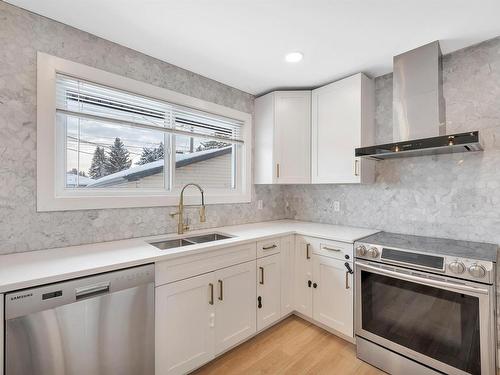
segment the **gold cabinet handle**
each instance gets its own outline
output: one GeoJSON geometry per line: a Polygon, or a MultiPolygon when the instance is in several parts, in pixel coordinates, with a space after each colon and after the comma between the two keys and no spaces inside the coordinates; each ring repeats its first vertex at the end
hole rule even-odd
{"type": "Polygon", "coordinates": [[[358,168],[359,160],[357,159],[355,159],[354,168],[354,174],[355,176],[359,176],[358,168]]]}
{"type": "Polygon", "coordinates": [[[218,299],[221,301],[223,301],[223,282],[222,280],[218,280],[219,286],[219,295],[218,299]]]}
{"type": "Polygon", "coordinates": [[[260,279],[259,283],[262,285],[264,285],[264,267],[259,267],[260,273],[260,279]]]}
{"type": "Polygon", "coordinates": [[[308,244],[310,243],[306,244],[306,259],[310,259],[311,258],[310,255],[310,244],[308,244]]]}
{"type": "Polygon", "coordinates": [[[209,304],[212,305],[214,304],[214,285],[211,283],[209,283],[210,296],[209,300],[209,304]]]}

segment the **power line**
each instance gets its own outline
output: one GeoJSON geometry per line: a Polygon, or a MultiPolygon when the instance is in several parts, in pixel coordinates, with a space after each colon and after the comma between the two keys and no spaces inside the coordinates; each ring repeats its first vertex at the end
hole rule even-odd
{"type": "MultiPolygon", "coordinates": [[[[143,145],[142,146],[134,145],[128,144],[130,145],[126,145],[126,147],[138,148],[142,148],[148,146],[154,146],[160,143],[155,143],[151,142],[149,143],[143,143],[143,145]]],[[[113,143],[114,142],[108,143],[103,143],[88,141],[80,138],[80,142],[99,145],[108,146],[112,145],[113,143]]],[[[78,141],[79,139],[78,137],[67,135],[67,138],[72,139],[78,141]]],[[[113,141],[117,138],[115,137],[100,137],[105,138],[112,139],[113,141]]],[[[123,140],[127,139],[121,138],[119,139],[123,140]]],[[[164,141],[159,141],[162,142],[164,141]]]]}

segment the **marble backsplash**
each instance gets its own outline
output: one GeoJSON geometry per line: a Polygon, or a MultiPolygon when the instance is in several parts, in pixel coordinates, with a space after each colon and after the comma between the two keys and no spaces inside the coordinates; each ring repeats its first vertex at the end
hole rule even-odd
{"type": "MultiPolygon", "coordinates": [[[[286,201],[289,205],[288,217],[297,219],[374,228],[394,232],[487,242],[500,243],[500,37],[447,55],[443,59],[443,89],[446,102],[447,134],[479,129],[484,143],[484,152],[396,159],[377,162],[375,183],[368,185],[290,185],[285,188],[286,201]],[[332,201],[340,201],[340,212],[334,212],[332,201]]],[[[392,141],[392,74],[376,78],[376,142],[383,143],[392,141]]]]}
{"type": "MultiPolygon", "coordinates": [[[[176,232],[176,220],[169,217],[172,207],[116,209],[42,213],[36,213],[36,53],[41,51],[192,96],[247,112],[253,113],[253,96],[196,74],[44,17],[29,12],[0,1],[0,238],[0,254],[167,233],[176,232]]],[[[283,195],[279,186],[255,186],[253,193],[253,199],[251,204],[211,205],[207,208],[207,226],[218,226],[284,218],[286,213],[283,195]],[[264,209],[257,210],[256,199],[264,200],[264,209]]],[[[196,212],[188,209],[193,229],[202,227],[197,223],[196,212]]]]}
{"type": "MultiPolygon", "coordinates": [[[[448,133],[479,129],[485,141],[485,151],[478,153],[434,156],[384,161],[377,163],[377,182],[370,185],[322,185],[254,186],[253,204],[215,205],[209,207],[207,225],[214,226],[284,218],[289,218],[383,229],[397,232],[500,243],[500,37],[450,54],[444,57],[444,92],[447,108],[447,129],[448,133]],[[341,212],[334,212],[332,203],[335,199],[341,202],[341,212]],[[256,199],[264,200],[264,210],[257,210],[256,199]]],[[[253,96],[68,26],[26,11],[0,1],[0,156],[0,253],[6,253],[156,234],[175,231],[176,221],[167,216],[171,208],[137,208],[45,213],[36,213],[36,54],[38,50],[251,113],[253,109],[253,96]]],[[[392,140],[392,75],[376,78],[376,142],[387,142],[392,140]]]]}

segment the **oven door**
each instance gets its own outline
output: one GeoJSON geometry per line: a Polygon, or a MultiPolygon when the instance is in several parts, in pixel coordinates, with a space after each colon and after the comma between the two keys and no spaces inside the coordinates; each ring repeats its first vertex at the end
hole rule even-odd
{"type": "Polygon", "coordinates": [[[495,334],[493,296],[493,287],[477,283],[451,279],[423,272],[358,260],[356,266],[355,330],[357,335],[442,372],[449,374],[495,375],[495,334]]]}

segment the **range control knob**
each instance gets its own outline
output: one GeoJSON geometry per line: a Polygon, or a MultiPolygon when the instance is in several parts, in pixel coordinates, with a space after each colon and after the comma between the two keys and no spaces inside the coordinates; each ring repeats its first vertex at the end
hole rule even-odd
{"type": "Polygon", "coordinates": [[[368,251],[368,255],[372,257],[373,258],[377,258],[379,254],[379,252],[377,248],[375,247],[371,247],[368,251]]]}
{"type": "Polygon", "coordinates": [[[453,261],[455,262],[450,263],[448,267],[449,267],[450,271],[456,274],[463,274],[461,273],[465,272],[465,266],[462,262],[458,261],[453,261]]]}
{"type": "Polygon", "coordinates": [[[486,275],[486,271],[485,267],[476,263],[474,264],[472,264],[469,268],[469,272],[473,277],[478,278],[482,278],[486,275]]]}
{"type": "Polygon", "coordinates": [[[356,252],[358,256],[362,256],[366,255],[366,253],[367,251],[365,246],[364,245],[360,245],[356,247],[356,252]]]}

